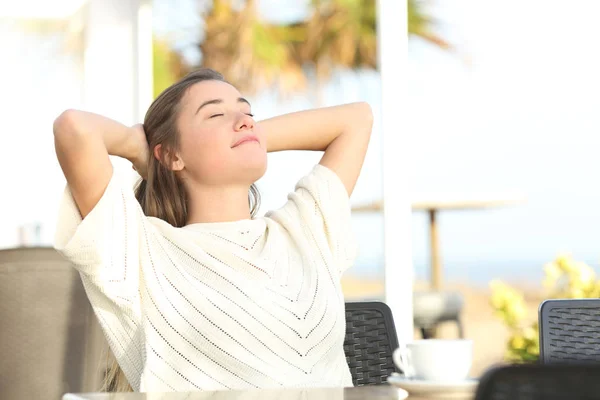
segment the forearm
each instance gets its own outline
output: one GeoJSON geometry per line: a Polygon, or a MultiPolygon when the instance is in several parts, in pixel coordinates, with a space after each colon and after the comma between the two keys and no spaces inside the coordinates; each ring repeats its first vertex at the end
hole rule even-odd
{"type": "Polygon", "coordinates": [[[54,124],[54,133],[56,137],[65,137],[68,139],[63,141],[76,145],[79,140],[92,140],[103,144],[108,154],[125,158],[132,161],[137,155],[137,148],[133,140],[132,128],[100,115],[88,112],[76,110],[67,110],[60,115],[56,120],[54,124]]]}
{"type": "Polygon", "coordinates": [[[353,131],[357,127],[363,126],[370,127],[372,123],[372,116],[370,106],[363,102],[291,113],[265,120],[259,123],[267,139],[267,151],[272,152],[290,150],[302,150],[325,151],[331,143],[344,133],[353,131]]]}

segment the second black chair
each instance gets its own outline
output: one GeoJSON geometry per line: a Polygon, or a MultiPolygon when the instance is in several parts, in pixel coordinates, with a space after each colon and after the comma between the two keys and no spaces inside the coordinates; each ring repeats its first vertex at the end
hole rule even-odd
{"type": "Polygon", "coordinates": [[[359,386],[385,383],[390,375],[394,372],[398,372],[392,358],[392,353],[398,346],[398,341],[391,311],[385,303],[379,302],[351,302],[346,304],[346,335],[344,345],[345,354],[352,376],[354,386],[359,386]]]}
{"type": "Polygon", "coordinates": [[[564,363],[600,363],[600,299],[567,299],[563,300],[548,300],[543,302],[539,309],[540,349],[540,362],[549,364],[564,363]]]}

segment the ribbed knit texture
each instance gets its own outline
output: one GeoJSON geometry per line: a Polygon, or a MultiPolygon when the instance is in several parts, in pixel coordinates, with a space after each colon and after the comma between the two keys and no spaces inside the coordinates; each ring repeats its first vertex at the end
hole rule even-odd
{"type": "Polygon", "coordinates": [[[349,199],[344,186],[336,174],[324,166],[316,165],[308,175],[301,179],[283,207],[257,219],[220,223],[193,224],[178,229],[159,219],[145,216],[134,196],[132,187],[114,174],[102,198],[83,221],[67,187],[61,206],[55,246],[80,272],[87,293],[113,352],[134,390],[155,392],[290,387],[320,387],[353,386],[343,349],[345,330],[344,303],[339,277],[354,260],[356,246],[351,228],[349,199]]]}

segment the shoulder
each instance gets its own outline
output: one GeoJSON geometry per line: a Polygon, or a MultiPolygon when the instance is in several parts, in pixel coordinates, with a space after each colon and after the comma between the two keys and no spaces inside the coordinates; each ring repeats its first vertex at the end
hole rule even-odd
{"type": "Polygon", "coordinates": [[[346,192],[343,184],[341,180],[335,172],[326,166],[320,164],[316,164],[309,173],[300,179],[296,185],[296,191],[300,188],[304,188],[309,190],[313,190],[329,186],[337,190],[342,190],[346,192]]]}

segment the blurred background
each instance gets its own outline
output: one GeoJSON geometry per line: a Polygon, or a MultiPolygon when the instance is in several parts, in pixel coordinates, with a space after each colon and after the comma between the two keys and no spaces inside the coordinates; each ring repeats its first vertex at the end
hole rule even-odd
{"type": "MultiPolygon", "coordinates": [[[[526,359],[536,357],[535,309],[541,298],[555,296],[597,296],[599,288],[595,275],[600,257],[600,187],[596,181],[600,170],[596,155],[600,140],[600,58],[597,52],[600,4],[592,1],[492,0],[408,0],[408,67],[405,73],[407,102],[398,102],[398,135],[409,135],[410,170],[392,172],[410,178],[410,191],[403,194],[413,202],[411,246],[416,290],[431,290],[431,210],[435,210],[442,280],[434,289],[459,293],[465,336],[476,339],[476,371],[507,357],[526,359]]],[[[140,123],[148,101],[193,68],[205,66],[219,70],[250,99],[257,120],[287,112],[354,101],[368,101],[374,109],[375,123],[371,145],[353,198],[355,231],[359,240],[359,258],[343,279],[347,299],[381,299],[384,294],[384,224],[377,205],[383,195],[381,105],[382,80],[378,67],[377,6],[375,0],[156,0],[140,3],[139,9],[129,10],[116,0],[58,0],[51,2],[29,0],[0,4],[0,105],[2,125],[0,248],[51,246],[56,223],[57,210],[65,182],[53,151],[52,121],[67,107],[102,113],[128,124],[140,123]],[[131,46],[153,66],[147,73],[126,53],[112,59],[102,58],[102,50],[130,37],[115,30],[103,37],[103,23],[134,14],[138,30],[150,27],[152,47],[131,46]],[[113,72],[124,69],[136,72],[122,90],[105,93],[102,86],[124,77],[113,72]],[[147,95],[134,105],[121,101],[133,91],[147,95]]],[[[263,198],[262,212],[282,205],[295,183],[319,158],[318,153],[269,154],[269,171],[258,183],[263,198]]],[[[437,336],[457,336],[455,326],[441,320],[437,336]]]]}

